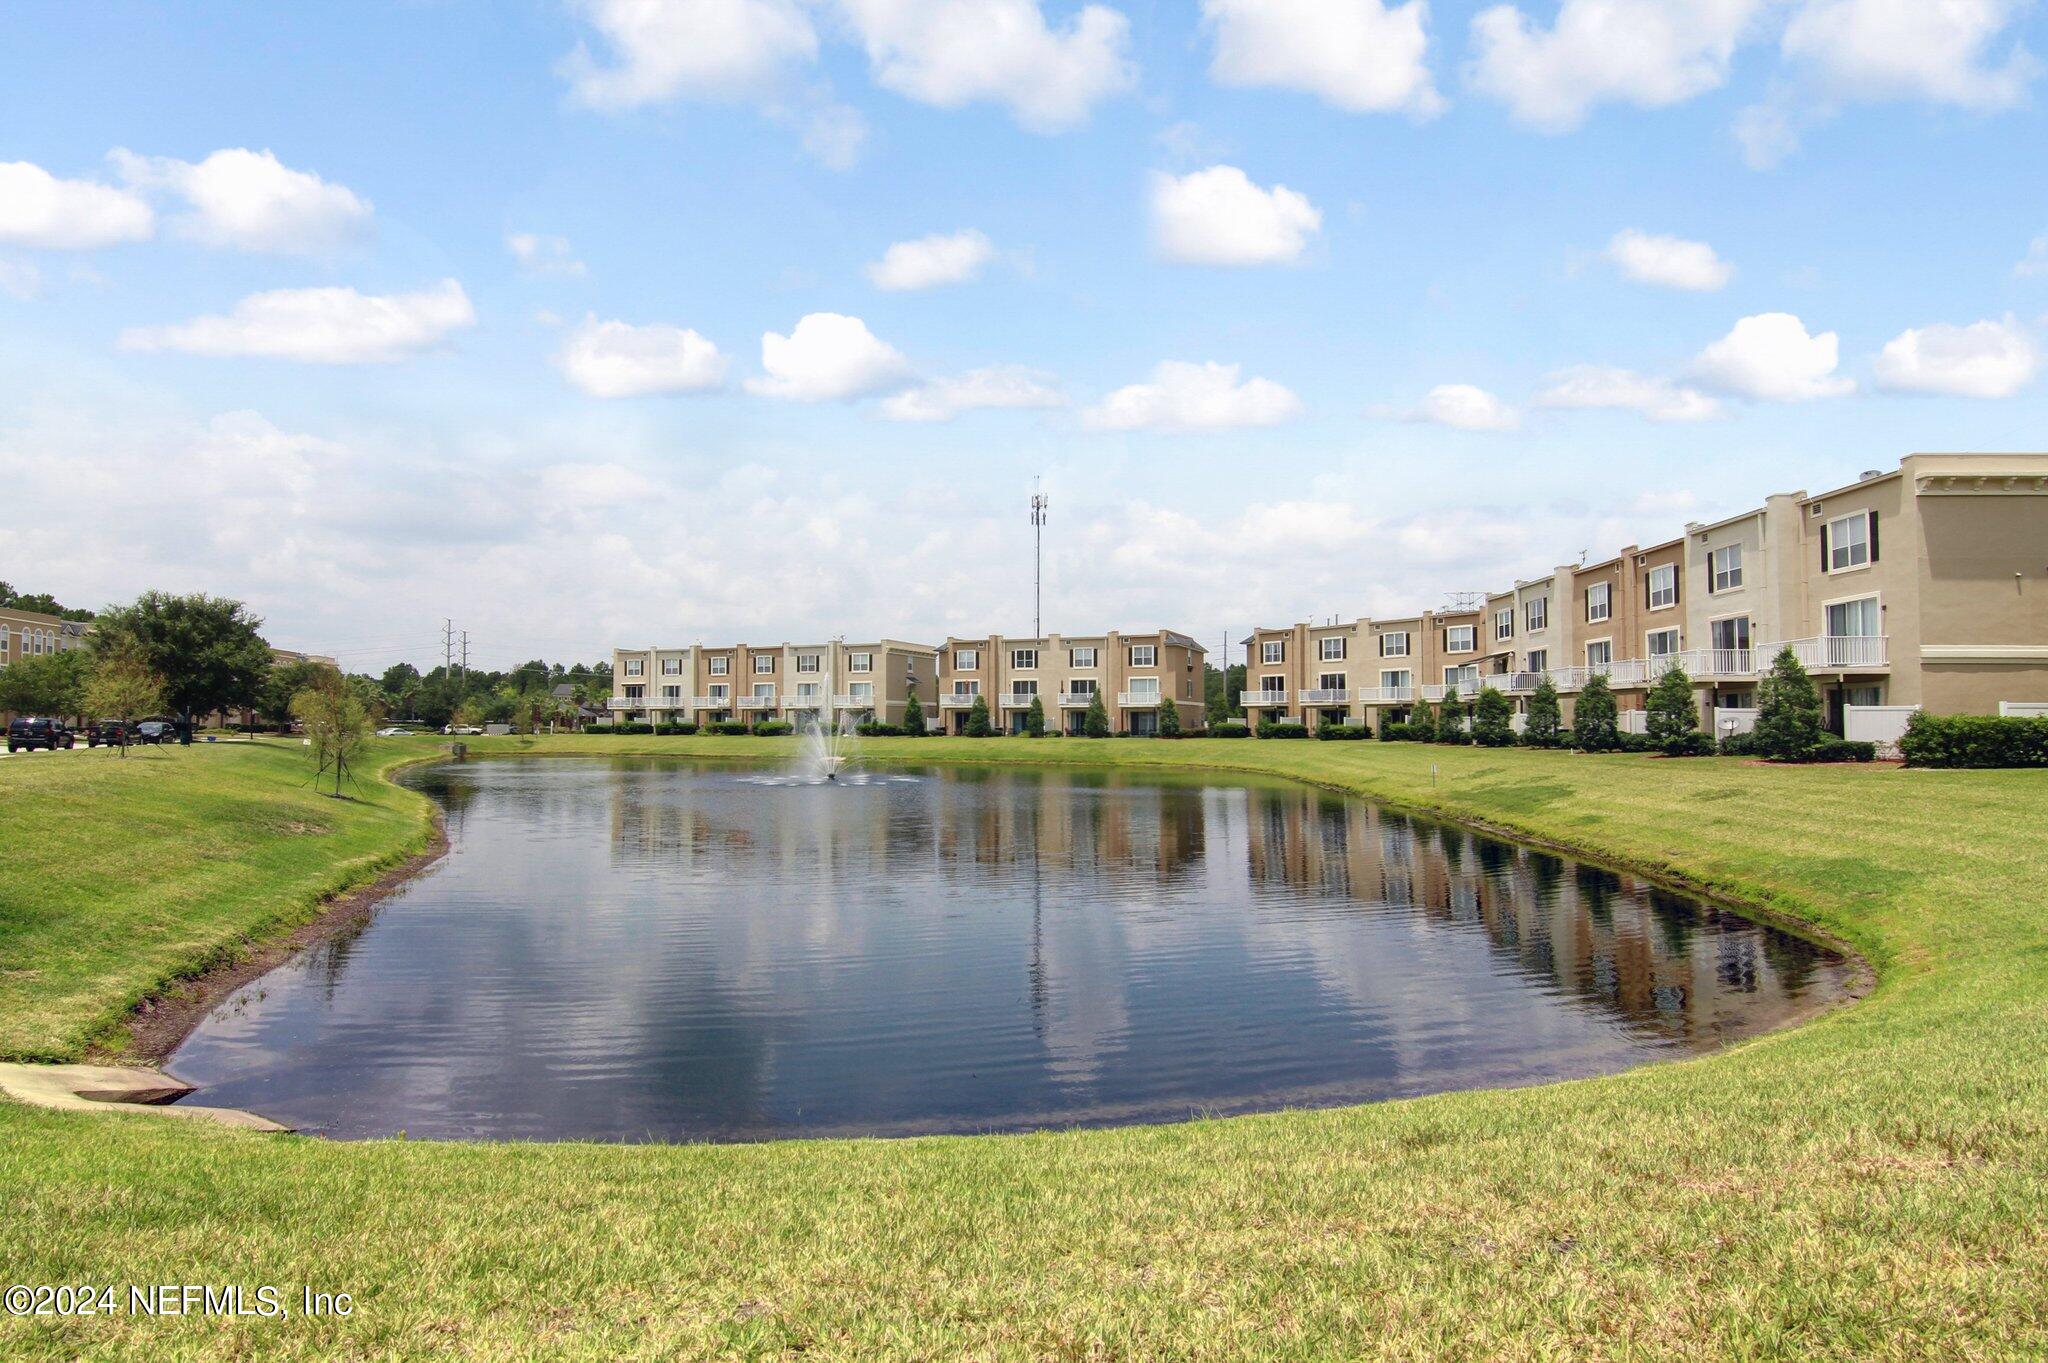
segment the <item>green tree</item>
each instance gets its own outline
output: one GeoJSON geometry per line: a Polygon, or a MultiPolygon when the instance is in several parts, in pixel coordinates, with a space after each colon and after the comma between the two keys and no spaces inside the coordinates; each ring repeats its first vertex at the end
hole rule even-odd
{"type": "Polygon", "coordinates": [[[101,653],[94,662],[84,691],[83,704],[86,711],[98,717],[132,722],[141,717],[161,712],[164,705],[163,679],[150,670],[140,651],[131,646],[101,653]]]}
{"type": "Polygon", "coordinates": [[[330,776],[333,782],[332,794],[338,798],[359,750],[369,741],[374,723],[360,691],[332,668],[326,668],[294,697],[291,714],[301,724],[307,740],[309,757],[316,763],[315,786],[330,776]]]}
{"type": "Polygon", "coordinates": [[[92,659],[85,650],[69,649],[60,652],[22,656],[0,670],[0,711],[56,717],[75,717],[84,712],[84,696],[92,659]]]}
{"type": "Polygon", "coordinates": [[[1437,712],[1427,701],[1419,701],[1411,711],[1408,726],[1411,734],[1420,741],[1435,742],[1438,721],[1437,712]]]}
{"type": "Polygon", "coordinates": [[[1573,729],[1575,746],[1586,751],[1610,751],[1619,745],[1618,713],[1616,701],[1605,673],[1599,673],[1588,679],[1581,691],[1575,710],[1573,729]]]}
{"type": "Polygon", "coordinates": [[[94,647],[102,651],[129,644],[139,649],[149,668],[165,680],[167,706],[184,719],[234,707],[255,706],[271,669],[271,652],[258,632],[262,622],[249,614],[240,602],[198,594],[182,595],[151,591],[127,607],[113,608],[100,617],[94,647]]]}
{"type": "Polygon", "coordinates": [[[914,685],[908,689],[903,720],[904,731],[908,736],[921,737],[926,733],[924,713],[914,685]]]}
{"type": "Polygon", "coordinates": [[[0,606],[28,612],[53,616],[66,620],[81,622],[92,621],[94,612],[64,607],[47,593],[26,594],[17,591],[7,582],[0,580],[0,606]]]}
{"type": "Polygon", "coordinates": [[[1035,694],[1026,710],[1024,723],[1025,731],[1029,736],[1035,738],[1044,736],[1046,729],[1046,715],[1042,699],[1035,694]]]}
{"type": "Polygon", "coordinates": [[[1474,741],[1484,746],[1497,747],[1510,745],[1514,740],[1511,724],[1511,706],[1505,695],[1491,686],[1483,686],[1479,693],[1474,712],[1473,735],[1474,741]]]}
{"type": "Polygon", "coordinates": [[[1102,693],[1098,690],[1092,695],[1084,716],[1083,733],[1090,738],[1106,738],[1110,736],[1110,724],[1102,693]]]}
{"type": "Polygon", "coordinates": [[[985,738],[994,735],[989,706],[985,695],[977,693],[969,709],[964,732],[968,738],[985,738]]]}
{"type": "Polygon", "coordinates": [[[1757,688],[1757,715],[1753,735],[1758,752],[1787,761],[1803,758],[1819,741],[1822,730],[1822,709],[1818,690],[1790,647],[1781,650],[1757,688]]]}
{"type": "Polygon", "coordinates": [[[1647,731],[1651,739],[1668,751],[1675,751],[1691,735],[1698,731],[1698,710],[1689,676],[1680,668],[1675,666],[1662,675],[1652,688],[1647,699],[1647,731]]]}
{"type": "Polygon", "coordinates": [[[1183,730],[1180,719],[1178,702],[1171,698],[1162,696],[1158,710],[1157,731],[1159,738],[1176,738],[1182,736],[1183,730]]]}
{"type": "Polygon", "coordinates": [[[284,727],[292,718],[292,704],[298,693],[316,681],[329,669],[324,664],[303,661],[272,666],[265,678],[253,708],[258,718],[267,723],[284,727]]]}
{"type": "Polygon", "coordinates": [[[1539,682],[1530,699],[1524,736],[1532,747],[1556,747],[1561,726],[1561,709],[1558,691],[1546,674],[1539,682]]]}
{"type": "Polygon", "coordinates": [[[1465,710],[1460,700],[1457,687],[1447,687],[1437,714],[1436,725],[1436,741],[1452,743],[1463,741],[1465,710]]]}

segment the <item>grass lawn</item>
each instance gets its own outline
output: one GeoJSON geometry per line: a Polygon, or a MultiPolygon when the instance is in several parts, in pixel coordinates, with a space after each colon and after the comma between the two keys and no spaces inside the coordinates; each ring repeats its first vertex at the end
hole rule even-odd
{"type": "MultiPolygon", "coordinates": [[[[1850,941],[1878,966],[1879,986],[1863,1003],[1714,1057],[1577,1083],[1173,1126],[1026,1136],[689,1147],[343,1143],[253,1135],[137,1116],[93,1118],[0,1106],[0,1278],[13,1282],[265,1284],[352,1292],[349,1320],[0,1320],[0,1356],[589,1357],[1068,1358],[2041,1357],[2048,1347],[2048,773],[1819,768],[1358,743],[873,740],[867,750],[912,759],[1200,765],[1277,773],[1502,826],[1732,894],[1850,941]]],[[[119,759],[88,752],[0,760],[0,1052],[77,1056],[146,990],[420,843],[420,801],[372,782],[358,804],[310,797],[295,747],[226,745],[119,759]]],[[[478,741],[478,751],[784,753],[790,740],[609,738],[478,741]]],[[[396,739],[378,750],[393,761],[432,746],[396,739]]]]}

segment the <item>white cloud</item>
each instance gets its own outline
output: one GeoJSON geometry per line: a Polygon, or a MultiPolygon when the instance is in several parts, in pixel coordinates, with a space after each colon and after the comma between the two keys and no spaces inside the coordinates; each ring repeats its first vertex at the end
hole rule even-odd
{"type": "Polygon", "coordinates": [[[1057,132],[1085,122],[1094,104],[1133,85],[1136,72],[1126,56],[1129,23],[1120,12],[1099,4],[1086,4],[1057,31],[1048,24],[1039,0],[836,0],[837,6],[864,46],[875,82],[916,101],[950,109],[985,100],[1006,106],[1020,125],[1037,132],[1057,132]]]}
{"type": "Polygon", "coordinates": [[[563,66],[578,100],[597,109],[617,110],[679,98],[725,101],[763,96],[778,88],[793,67],[810,65],[818,57],[818,37],[803,7],[794,0],[574,0],[575,10],[603,37],[613,60],[602,65],[580,44],[563,66]]]}
{"type": "Polygon", "coordinates": [[[1648,234],[1630,228],[1614,235],[1605,254],[1629,278],[1637,282],[1690,291],[1713,291],[1724,287],[1733,276],[1733,268],[1719,258],[1709,244],[1668,235],[1648,234]]]}
{"type": "Polygon", "coordinates": [[[1203,0],[1203,15],[1216,40],[1210,74],[1221,85],[1241,87],[1278,87],[1312,94],[1337,107],[1356,112],[1403,111],[1418,117],[1432,117],[1444,108],[1427,63],[1427,1],[1419,0],[1389,6],[1382,0],[1203,0]]]}
{"type": "Polygon", "coordinates": [[[1270,380],[1256,377],[1239,382],[1240,365],[1167,361],[1156,366],[1148,382],[1117,389],[1083,414],[1084,424],[1102,430],[1152,430],[1168,434],[1276,425],[1302,415],[1302,404],[1290,390],[1270,380]]]}
{"type": "Polygon", "coordinates": [[[1694,362],[1693,373],[1708,386],[1729,393],[1766,401],[1797,402],[1843,395],[1855,389],[1853,380],[1835,375],[1839,354],[1838,335],[1832,331],[1810,336],[1799,317],[1785,313],[1765,313],[1741,318],[1726,336],[1704,348],[1694,362]]]}
{"type": "Polygon", "coordinates": [[[762,339],[762,364],[768,376],[746,381],[747,390],[756,394],[807,402],[853,399],[901,382],[911,371],[904,357],[893,347],[875,337],[860,318],[821,311],[803,316],[788,336],[769,332],[762,339]]]}
{"type": "Polygon", "coordinates": [[[999,365],[969,371],[957,377],[934,380],[890,397],[881,404],[881,413],[890,420],[909,422],[944,422],[973,409],[1047,409],[1064,405],[1064,399],[1050,375],[1023,366],[999,365]]]}
{"type": "Polygon", "coordinates": [[[867,274],[876,287],[888,291],[908,291],[969,282],[977,278],[995,253],[991,240],[979,230],[969,229],[950,234],[938,234],[892,244],[880,260],[867,265],[867,274]]]}
{"type": "Polygon", "coordinates": [[[1453,383],[1434,386],[1414,409],[1397,414],[1407,420],[1428,422],[1464,430],[1498,432],[1516,429],[1520,424],[1520,413],[1487,390],[1473,385],[1453,383]]]}
{"type": "Polygon", "coordinates": [[[522,272],[537,276],[582,277],[588,272],[583,262],[575,256],[569,242],[563,236],[518,232],[506,235],[506,247],[522,272]]]}
{"type": "Polygon", "coordinates": [[[1277,184],[1270,191],[1257,186],[1237,166],[1220,165],[1181,176],[1155,172],[1152,183],[1151,204],[1156,247],[1165,259],[1181,263],[1238,266],[1298,261],[1310,237],[1320,230],[1321,214],[1304,195],[1277,184]]]}
{"type": "Polygon", "coordinates": [[[1885,345],[1874,365],[1878,385],[1891,390],[1986,398],[2011,397],[2032,380],[2040,368],[2041,355],[2032,337],[2010,316],[2003,321],[1982,321],[1968,325],[1937,324],[1906,330],[1885,345]]]}
{"type": "Polygon", "coordinates": [[[41,292],[42,278],[40,270],[33,263],[0,258],[0,292],[21,300],[35,298],[41,292]]]}
{"type": "Polygon", "coordinates": [[[1833,97],[1864,100],[1916,99],[1980,109],[2008,108],[2021,102],[2040,66],[2016,39],[1994,54],[1994,42],[2028,8],[2028,0],[1806,0],[1785,28],[1781,46],[1786,61],[1809,67],[1824,92],[1833,97]]]}
{"type": "Polygon", "coordinates": [[[282,254],[323,254],[347,244],[369,229],[373,207],[345,186],[329,183],[316,174],[287,168],[270,152],[224,147],[196,163],[165,157],[145,157],[117,147],[108,157],[122,177],[134,189],[173,194],[190,207],[172,221],[178,234],[214,246],[282,254]]]}
{"type": "Polygon", "coordinates": [[[152,236],[154,224],[152,210],[142,198],[121,189],[91,181],[59,179],[30,162],[0,162],[0,243],[45,249],[88,250],[152,236]]]}
{"type": "Polygon", "coordinates": [[[1721,414],[1716,401],[1695,389],[1616,367],[1581,365],[1550,375],[1550,386],[1538,396],[1537,402],[1547,407],[1573,409],[1618,409],[1635,411],[1650,420],[1662,423],[1682,423],[1709,420],[1721,414]]]}
{"type": "Polygon", "coordinates": [[[2014,275],[2021,277],[2048,276],[2048,233],[2033,238],[2026,254],[2014,267],[2014,275]]]}
{"type": "Polygon", "coordinates": [[[475,324],[474,309],[459,282],[448,278],[432,289],[410,294],[368,296],[346,287],[272,290],[244,297],[229,315],[202,316],[182,324],[131,328],[121,334],[120,343],[126,349],[149,351],[169,350],[208,356],[263,356],[317,363],[389,363],[435,347],[452,332],[475,324]]]}
{"type": "Polygon", "coordinates": [[[1470,29],[1475,56],[1470,75],[1473,86],[1507,104],[1515,119],[1554,133],[1578,127],[1596,105],[1616,101],[1650,109],[1679,103],[1723,84],[1734,52],[1764,8],[1763,0],[1564,0],[1553,25],[1545,31],[1513,4],[1499,4],[1476,15],[1470,29]]]}
{"type": "Polygon", "coordinates": [[[722,386],[728,362],[713,343],[695,331],[664,324],[637,326],[616,320],[600,322],[592,315],[570,336],[557,358],[558,366],[573,385],[589,396],[607,398],[704,391],[722,386]]]}

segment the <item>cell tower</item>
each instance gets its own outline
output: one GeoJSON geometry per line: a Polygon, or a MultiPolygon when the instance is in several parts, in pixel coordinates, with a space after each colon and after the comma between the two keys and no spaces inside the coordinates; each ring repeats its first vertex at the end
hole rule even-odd
{"type": "Polygon", "coordinates": [[[1039,480],[1034,478],[1034,491],[1030,500],[1031,520],[1034,530],[1034,637],[1043,639],[1042,620],[1042,531],[1046,523],[1048,499],[1039,489],[1039,480]]]}

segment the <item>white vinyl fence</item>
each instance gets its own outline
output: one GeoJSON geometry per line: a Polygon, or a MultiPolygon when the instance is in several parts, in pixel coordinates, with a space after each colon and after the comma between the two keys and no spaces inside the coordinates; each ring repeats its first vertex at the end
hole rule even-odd
{"type": "Polygon", "coordinates": [[[1758,713],[1755,708],[1719,707],[1712,711],[1714,732],[1717,738],[1725,738],[1735,734],[1747,734],[1753,731],[1758,713]]]}
{"type": "Polygon", "coordinates": [[[1920,710],[1920,706],[1852,706],[1844,706],[1844,739],[1874,743],[1881,756],[1898,756],[1898,740],[1903,736],[1911,716],[1920,710]]]}
{"type": "Polygon", "coordinates": [[[1621,710],[1617,715],[1619,731],[1632,734],[1647,734],[1647,712],[1643,710],[1621,710]]]}
{"type": "Polygon", "coordinates": [[[2026,717],[2031,718],[2048,717],[2048,702],[2000,701],[1999,714],[2003,717],[2026,717]]]}

